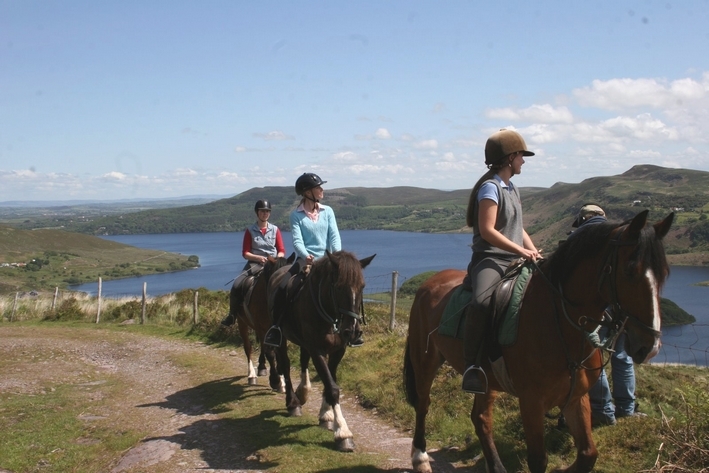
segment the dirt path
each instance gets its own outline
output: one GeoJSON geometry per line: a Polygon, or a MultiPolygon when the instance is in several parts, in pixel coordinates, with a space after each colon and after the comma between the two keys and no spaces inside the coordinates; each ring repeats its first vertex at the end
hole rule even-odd
{"type": "MultiPolygon", "coordinates": [[[[114,461],[111,473],[212,471],[217,472],[251,472],[264,471],[257,455],[244,449],[238,435],[248,435],[248,425],[223,418],[204,396],[204,389],[197,389],[194,380],[201,379],[202,385],[221,383],[236,391],[237,396],[245,398],[251,395],[270,393],[266,379],[259,378],[260,386],[246,386],[246,363],[241,349],[220,349],[199,344],[158,338],[111,330],[74,330],[67,328],[48,328],[16,327],[0,326],[0,357],[14,359],[11,368],[0,369],[0,392],[22,393],[40,395],[52,384],[72,384],[86,387],[88,408],[79,417],[86,422],[108,423],[117,428],[130,426],[125,423],[137,423],[151,434],[114,461]],[[107,374],[118,376],[128,387],[120,403],[90,403],[102,399],[102,384],[106,382],[107,374]],[[191,356],[206,357],[214,369],[207,372],[194,373],[170,360],[191,356]]],[[[380,471],[398,472],[411,471],[410,457],[411,438],[386,424],[373,413],[360,407],[346,392],[342,404],[348,424],[355,435],[357,454],[383,454],[387,460],[380,471]]],[[[317,416],[320,395],[318,383],[314,383],[313,399],[305,407],[305,412],[317,416]]],[[[444,473],[462,470],[439,460],[434,466],[435,471],[444,473]]],[[[277,407],[281,416],[285,408],[281,400],[277,407]]]]}

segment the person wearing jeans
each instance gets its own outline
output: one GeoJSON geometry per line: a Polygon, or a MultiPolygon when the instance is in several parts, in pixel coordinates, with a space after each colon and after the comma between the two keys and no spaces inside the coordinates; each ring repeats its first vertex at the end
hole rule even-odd
{"type": "MultiPolygon", "coordinates": [[[[605,369],[601,369],[600,377],[589,391],[592,422],[592,426],[609,425],[616,425],[616,418],[645,415],[636,411],[635,390],[635,376],[633,360],[625,351],[625,334],[621,333],[616,340],[615,346],[610,358],[611,373],[613,384],[612,394],[605,369]]],[[[606,222],[606,216],[604,210],[596,204],[587,203],[580,210],[572,226],[579,229],[570,234],[569,238],[574,238],[576,232],[581,231],[583,227],[606,222]]],[[[603,326],[599,332],[601,340],[608,336],[608,329],[603,326]]]]}

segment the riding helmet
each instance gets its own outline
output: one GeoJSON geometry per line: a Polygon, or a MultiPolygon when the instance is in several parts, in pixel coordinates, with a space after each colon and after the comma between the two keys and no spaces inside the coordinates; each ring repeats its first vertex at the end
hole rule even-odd
{"type": "Polygon", "coordinates": [[[271,204],[269,201],[265,200],[258,200],[255,205],[254,209],[257,214],[259,210],[271,210],[271,204]]]}
{"type": "Polygon", "coordinates": [[[297,195],[302,195],[306,191],[322,185],[327,182],[322,180],[317,174],[311,173],[303,173],[296,181],[295,186],[295,190],[297,195]]]}
{"type": "Polygon", "coordinates": [[[522,151],[524,156],[534,156],[534,152],[529,151],[523,138],[518,132],[512,130],[502,129],[489,137],[486,143],[485,150],[485,164],[489,166],[502,164],[504,158],[509,155],[516,152],[522,151]]]}

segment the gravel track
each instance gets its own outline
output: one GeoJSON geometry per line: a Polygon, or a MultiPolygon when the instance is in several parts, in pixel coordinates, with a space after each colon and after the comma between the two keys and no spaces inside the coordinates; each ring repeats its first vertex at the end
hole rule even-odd
{"type": "MultiPolygon", "coordinates": [[[[245,450],[238,435],[248,435],[248,428],[235,428],[235,419],[224,419],[194,387],[194,378],[201,377],[207,383],[231,383],[240,396],[269,392],[266,378],[259,378],[259,386],[247,386],[245,358],[241,349],[214,348],[200,343],[165,339],[112,330],[74,330],[64,327],[15,327],[4,324],[0,328],[0,354],[3,358],[12,357],[13,362],[0,372],[0,392],[41,395],[52,385],[71,384],[86,388],[87,409],[79,417],[85,422],[103,422],[118,428],[133,427],[125,423],[139,423],[140,428],[152,433],[113,462],[110,473],[207,471],[216,472],[261,472],[258,455],[245,450]],[[170,361],[175,357],[191,354],[213,359],[214,373],[195,373],[170,361]],[[120,403],[104,403],[101,387],[109,374],[121,378],[128,388],[120,403]]],[[[410,471],[411,437],[388,425],[373,412],[360,407],[354,398],[345,393],[341,403],[348,423],[355,436],[357,454],[383,454],[387,459],[380,471],[395,472],[410,471]]],[[[313,383],[312,399],[303,407],[306,413],[317,416],[320,396],[319,383],[313,383]]],[[[462,470],[439,459],[433,466],[434,471],[444,473],[462,470]]],[[[77,441],[90,443],[90,438],[77,441]]],[[[281,403],[279,409],[284,412],[285,406],[281,403]]]]}

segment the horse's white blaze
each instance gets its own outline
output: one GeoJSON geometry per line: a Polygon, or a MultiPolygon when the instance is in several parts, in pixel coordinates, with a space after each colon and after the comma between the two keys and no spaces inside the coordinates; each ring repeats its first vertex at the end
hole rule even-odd
{"type": "Polygon", "coordinates": [[[353,437],[353,435],[349,429],[347,425],[346,421],[342,413],[340,404],[338,403],[333,406],[335,421],[335,427],[334,436],[336,440],[339,440],[353,437]]]}
{"type": "Polygon", "coordinates": [[[256,374],[253,364],[251,360],[249,360],[248,363],[248,374],[247,378],[255,378],[257,377],[256,374]]]}
{"type": "Polygon", "coordinates": [[[319,414],[319,421],[325,423],[323,422],[333,423],[335,420],[335,415],[333,410],[331,406],[327,402],[324,396],[322,398],[320,411],[319,414]]]}
{"type": "Polygon", "coordinates": [[[429,457],[426,452],[419,449],[413,449],[412,456],[412,463],[415,472],[427,473],[432,471],[430,466],[430,462],[429,457]]]}
{"type": "MultiPolygon", "coordinates": [[[[659,303],[659,290],[657,282],[652,272],[648,269],[645,273],[645,276],[650,286],[652,295],[652,307],[653,313],[652,328],[655,330],[660,331],[661,327],[661,313],[659,303]]],[[[652,349],[648,354],[644,361],[647,362],[659,352],[660,346],[660,340],[658,337],[654,343],[652,349]]]]}

